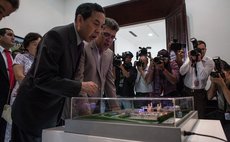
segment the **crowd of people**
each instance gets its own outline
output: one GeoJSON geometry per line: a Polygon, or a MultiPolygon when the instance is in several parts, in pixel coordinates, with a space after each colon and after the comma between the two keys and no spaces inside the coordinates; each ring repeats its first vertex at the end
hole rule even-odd
{"type": "MultiPolygon", "coordinates": [[[[64,120],[70,117],[71,97],[99,97],[122,98],[145,97],[170,97],[193,96],[195,109],[198,113],[199,118],[211,118],[221,120],[225,132],[229,131],[230,111],[230,66],[227,62],[220,60],[220,69],[216,67],[216,63],[210,58],[206,56],[207,47],[205,42],[201,40],[196,41],[194,45],[194,50],[188,51],[179,43],[174,41],[169,44],[168,48],[158,51],[157,57],[153,58],[144,53],[138,54],[138,60],[132,64],[133,55],[129,50],[122,54],[121,61],[114,64],[114,53],[110,48],[116,39],[116,34],[119,30],[119,25],[114,19],[107,17],[103,8],[99,5],[95,3],[83,3],[76,8],[74,23],[67,25],[55,27],[50,30],[43,36],[37,33],[30,32],[25,37],[23,43],[24,50],[13,58],[11,49],[14,45],[14,31],[9,28],[1,28],[0,31],[0,82],[2,82],[0,86],[1,93],[0,98],[0,112],[2,113],[4,109],[4,105],[8,104],[12,106],[12,124],[1,117],[0,124],[0,142],[41,142],[42,130],[48,128],[60,125],[64,125],[64,120]],[[217,96],[219,107],[217,112],[210,115],[206,115],[205,110],[207,101],[217,96]],[[210,76],[211,85],[208,90],[204,89],[210,76]],[[217,75],[213,77],[212,72],[216,70],[217,75]]],[[[113,110],[128,109],[134,106],[143,106],[145,102],[133,103],[127,99],[121,99],[121,101],[112,101],[92,102],[97,105],[92,109],[82,105],[86,102],[76,101],[76,112],[80,115],[102,112],[105,112],[108,105],[113,110]]],[[[0,19],[9,15],[19,8],[19,0],[0,0],[0,19]]]]}

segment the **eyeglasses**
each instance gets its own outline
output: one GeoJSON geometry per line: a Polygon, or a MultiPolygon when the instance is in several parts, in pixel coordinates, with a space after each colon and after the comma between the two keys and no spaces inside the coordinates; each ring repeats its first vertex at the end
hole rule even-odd
{"type": "Polygon", "coordinates": [[[105,38],[109,38],[113,40],[111,41],[115,41],[116,39],[116,37],[115,36],[110,34],[111,33],[106,32],[102,32],[102,34],[105,38]]]}

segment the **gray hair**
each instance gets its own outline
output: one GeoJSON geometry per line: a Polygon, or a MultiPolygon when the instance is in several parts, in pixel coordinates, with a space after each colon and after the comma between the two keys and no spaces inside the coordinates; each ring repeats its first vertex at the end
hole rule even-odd
{"type": "Polygon", "coordinates": [[[106,17],[105,22],[104,26],[105,25],[107,26],[111,29],[117,31],[119,30],[119,25],[114,19],[106,17]]]}

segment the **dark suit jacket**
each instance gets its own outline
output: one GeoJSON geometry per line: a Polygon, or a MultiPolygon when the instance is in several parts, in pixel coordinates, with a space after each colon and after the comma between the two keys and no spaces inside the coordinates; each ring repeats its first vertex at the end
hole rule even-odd
{"type": "Polygon", "coordinates": [[[6,66],[5,62],[1,53],[0,54],[0,114],[2,114],[3,108],[3,107],[7,102],[7,97],[9,93],[10,84],[9,83],[9,79],[6,66]]]}
{"type": "MultiPolygon", "coordinates": [[[[7,103],[7,99],[10,89],[9,91],[10,87],[9,79],[6,66],[5,62],[1,53],[0,54],[0,116],[1,116],[3,109],[4,105],[7,103]]],[[[6,128],[6,121],[4,119],[0,117],[0,142],[4,141],[5,130],[6,128]]]]}
{"type": "Polygon", "coordinates": [[[78,65],[80,59],[80,55],[82,51],[77,45],[77,38],[76,33],[74,28],[74,24],[70,24],[65,26],[55,27],[45,34],[39,46],[38,54],[30,70],[23,81],[18,91],[18,94],[14,102],[12,112],[12,117],[13,121],[18,127],[26,132],[37,136],[41,136],[42,129],[56,126],[57,122],[60,118],[60,115],[63,108],[65,97],[70,97],[77,96],[80,91],[81,87],[81,82],[73,80],[74,79],[75,71],[78,65]],[[36,76],[32,80],[37,63],[38,65],[36,76]]]}

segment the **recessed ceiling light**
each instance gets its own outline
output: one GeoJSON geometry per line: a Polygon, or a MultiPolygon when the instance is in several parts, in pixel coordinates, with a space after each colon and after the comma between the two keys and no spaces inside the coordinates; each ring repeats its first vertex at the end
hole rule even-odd
{"type": "Polygon", "coordinates": [[[153,34],[152,33],[148,33],[148,36],[153,36],[153,34]]]}

